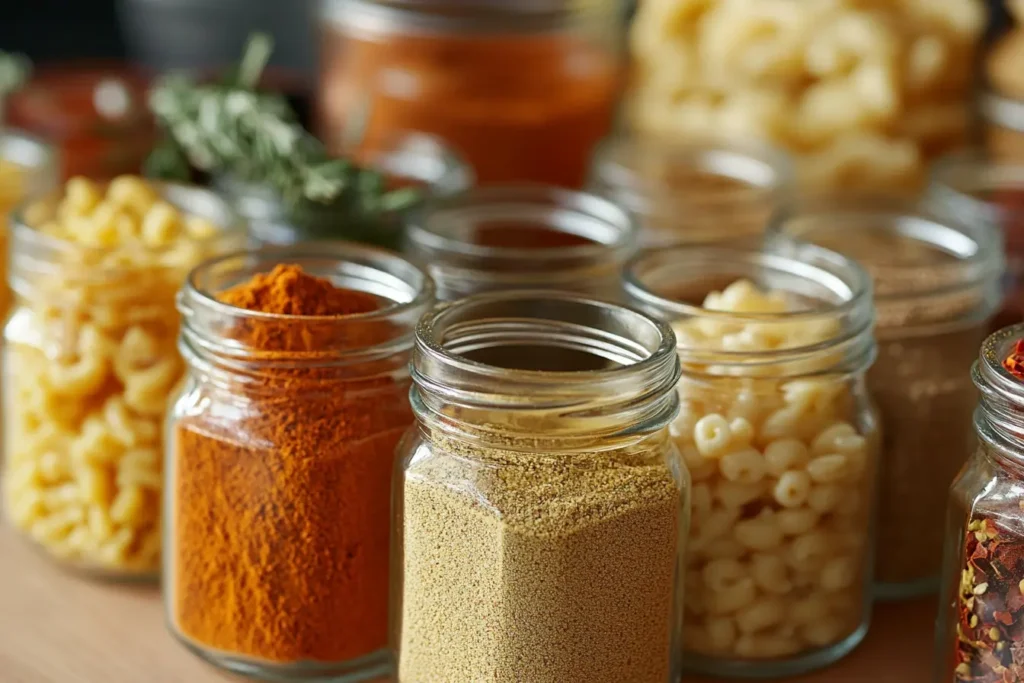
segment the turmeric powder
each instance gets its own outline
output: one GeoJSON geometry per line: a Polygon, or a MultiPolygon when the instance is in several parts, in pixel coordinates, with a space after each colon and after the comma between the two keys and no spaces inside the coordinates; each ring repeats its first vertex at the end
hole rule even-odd
{"type": "Polygon", "coordinates": [[[244,347],[248,359],[240,364],[232,351],[216,352],[183,336],[183,350],[192,370],[191,379],[176,407],[173,434],[169,564],[166,577],[171,625],[179,637],[207,658],[223,666],[248,673],[261,666],[280,676],[299,665],[329,674],[386,659],[391,472],[395,445],[412,420],[403,374],[408,352],[370,354],[370,360],[353,360],[353,355],[394,340],[400,331],[385,319],[380,298],[365,292],[339,288],[292,265],[281,265],[217,296],[220,302],[234,307],[239,315],[224,334],[232,344],[244,347]]]}

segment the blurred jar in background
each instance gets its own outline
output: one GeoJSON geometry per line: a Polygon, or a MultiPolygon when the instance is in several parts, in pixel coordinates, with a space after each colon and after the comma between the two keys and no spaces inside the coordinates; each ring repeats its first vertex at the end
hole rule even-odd
{"type": "Polygon", "coordinates": [[[782,151],[756,143],[730,142],[721,138],[675,143],[637,137],[618,137],[604,141],[595,155],[589,190],[606,197],[633,213],[641,228],[641,242],[648,247],[683,242],[691,243],[719,241],[762,234],[773,210],[790,191],[794,172],[790,158],[782,151]]]}
{"type": "Polygon", "coordinates": [[[926,199],[934,210],[943,212],[968,226],[990,225],[1000,229],[1006,252],[1006,269],[1003,306],[990,326],[991,332],[1024,321],[1024,159],[1016,161],[989,157],[976,151],[952,155],[939,161],[934,167],[926,199]]]}
{"type": "Polygon", "coordinates": [[[798,158],[801,190],[834,192],[840,190],[914,193],[923,185],[929,160],[965,142],[969,131],[974,54],[987,20],[984,0],[837,0],[830,2],[801,2],[797,0],[650,0],[641,4],[630,36],[635,68],[627,114],[629,125],[644,133],[682,138],[711,134],[763,138],[795,153],[798,158]]]}
{"type": "Polygon", "coordinates": [[[109,179],[122,174],[138,173],[155,140],[156,130],[147,107],[146,96],[149,80],[141,71],[117,63],[86,66],[59,65],[37,69],[28,83],[8,99],[5,117],[8,123],[47,140],[59,148],[62,162],[59,173],[63,179],[78,175],[100,179],[109,179]]]}
{"type": "Polygon", "coordinates": [[[5,318],[10,304],[10,294],[7,281],[7,252],[9,216],[13,209],[29,196],[46,192],[54,188],[57,183],[58,159],[54,150],[43,142],[22,133],[8,130],[0,133],[0,318],[5,318]]]}
{"type": "Polygon", "coordinates": [[[1000,39],[985,60],[986,91],[981,95],[979,108],[984,124],[984,140],[987,151],[998,159],[1024,161],[1024,29],[1017,26],[1000,39]]]}
{"type": "Polygon", "coordinates": [[[624,18],[621,4],[612,0],[534,0],[514,2],[483,1],[418,3],[407,0],[329,0],[322,5],[322,51],[319,102],[319,134],[334,154],[350,153],[353,140],[371,146],[399,131],[422,131],[442,137],[470,162],[480,183],[530,181],[572,187],[582,186],[593,146],[609,131],[620,90],[622,67],[620,47],[624,18]]]}

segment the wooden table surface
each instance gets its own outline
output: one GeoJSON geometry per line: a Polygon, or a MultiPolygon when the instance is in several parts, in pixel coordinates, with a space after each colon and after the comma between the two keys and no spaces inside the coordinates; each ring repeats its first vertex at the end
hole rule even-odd
{"type": "MultiPolygon", "coordinates": [[[[213,671],[179,646],[165,631],[159,595],[155,589],[92,583],[58,569],[3,527],[0,531],[0,683],[223,683],[234,680],[213,671]]],[[[873,628],[864,644],[846,660],[821,673],[790,679],[795,683],[929,683],[933,611],[928,603],[880,606],[873,628]]],[[[685,678],[686,683],[710,683],[710,679],[685,678]]]]}

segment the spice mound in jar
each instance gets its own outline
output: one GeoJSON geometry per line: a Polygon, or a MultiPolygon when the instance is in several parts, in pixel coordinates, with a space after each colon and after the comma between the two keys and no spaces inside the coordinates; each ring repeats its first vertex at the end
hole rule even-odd
{"type": "Polygon", "coordinates": [[[678,391],[682,410],[669,429],[692,476],[692,520],[687,549],[684,634],[683,641],[687,654],[723,660],[768,660],[790,658],[843,642],[864,623],[877,435],[869,408],[843,373],[829,373],[839,360],[838,351],[746,366],[719,366],[746,352],[750,357],[824,345],[840,332],[840,322],[827,317],[789,320],[786,314],[812,311],[813,304],[784,291],[763,291],[748,280],[740,280],[706,295],[702,308],[731,315],[688,318],[674,325],[684,368],[678,391]]]}
{"type": "Polygon", "coordinates": [[[383,361],[338,365],[338,350],[362,350],[394,338],[390,323],[359,317],[383,309],[385,301],[369,293],[342,288],[286,263],[219,294],[217,299],[239,309],[276,315],[244,317],[225,333],[267,362],[254,372],[223,375],[224,390],[200,385],[174,427],[175,513],[171,523],[171,621],[184,640],[201,651],[263,664],[344,663],[381,652],[387,642],[390,493],[394,447],[412,421],[407,383],[393,378],[394,368],[383,361]]]}
{"type": "Polygon", "coordinates": [[[55,558],[86,570],[113,576],[156,574],[161,559],[162,431],[168,403],[184,369],[176,347],[179,320],[174,297],[187,272],[199,261],[218,252],[231,239],[206,217],[188,215],[161,197],[160,189],[135,176],[121,176],[104,188],[84,178],[69,179],[61,195],[28,205],[12,235],[18,299],[5,333],[4,363],[8,393],[4,405],[5,452],[4,501],[9,520],[55,558]]]}

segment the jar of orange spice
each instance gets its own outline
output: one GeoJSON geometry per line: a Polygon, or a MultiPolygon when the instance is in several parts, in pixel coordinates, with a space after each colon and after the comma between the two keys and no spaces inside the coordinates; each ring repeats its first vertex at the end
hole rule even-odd
{"type": "Polygon", "coordinates": [[[319,111],[319,134],[333,153],[352,153],[346,141],[360,139],[362,146],[377,147],[381,139],[403,132],[420,131],[439,136],[467,158],[481,183],[531,181],[578,188],[584,180],[592,148],[610,129],[623,75],[622,38],[625,17],[621,3],[608,0],[484,0],[425,2],[409,0],[327,0],[321,14],[323,45],[319,111]]]}

